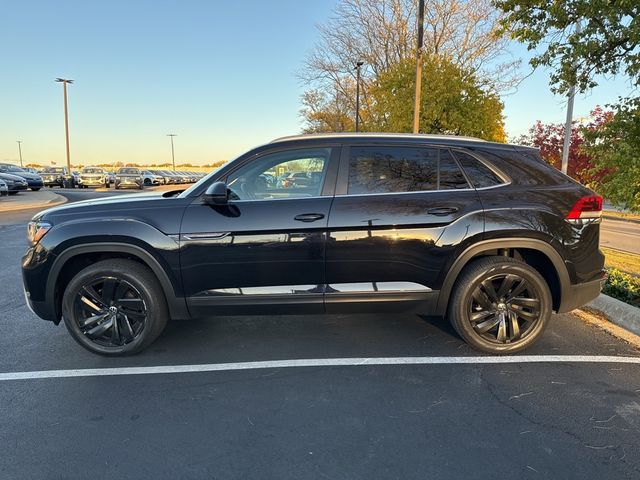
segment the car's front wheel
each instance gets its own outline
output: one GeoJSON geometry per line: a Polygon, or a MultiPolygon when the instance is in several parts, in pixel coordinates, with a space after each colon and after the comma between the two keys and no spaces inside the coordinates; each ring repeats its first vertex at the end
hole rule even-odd
{"type": "Polygon", "coordinates": [[[113,259],[98,262],[83,269],[70,281],[64,293],[62,304],[62,311],[65,325],[75,340],[83,347],[95,353],[110,356],[122,356],[138,353],[151,344],[162,332],[168,320],[168,311],[163,291],[155,275],[145,266],[131,260],[113,259]]]}
{"type": "Polygon", "coordinates": [[[475,349],[488,353],[499,354],[513,353],[525,349],[539,338],[549,321],[552,309],[552,297],[547,283],[537,270],[522,261],[507,257],[486,257],[473,261],[465,267],[457,280],[449,303],[448,316],[451,323],[460,336],[475,349]]]}

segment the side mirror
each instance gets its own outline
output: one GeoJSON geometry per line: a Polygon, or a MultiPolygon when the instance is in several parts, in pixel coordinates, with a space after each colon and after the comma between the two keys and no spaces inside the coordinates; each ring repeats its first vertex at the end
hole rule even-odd
{"type": "Polygon", "coordinates": [[[218,181],[219,182],[215,182],[208,187],[204,195],[204,202],[211,205],[223,205],[227,204],[229,198],[228,189],[226,183],[218,181]]]}

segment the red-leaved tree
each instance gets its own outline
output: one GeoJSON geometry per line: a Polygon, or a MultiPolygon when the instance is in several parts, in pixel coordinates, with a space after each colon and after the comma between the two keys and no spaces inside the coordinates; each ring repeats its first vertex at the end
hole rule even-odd
{"type": "MultiPolygon", "coordinates": [[[[588,184],[601,176],[602,172],[594,171],[594,160],[581,148],[585,142],[585,132],[591,132],[599,129],[613,118],[613,113],[598,106],[591,112],[587,123],[575,121],[572,124],[569,151],[568,175],[584,184],[588,184]]],[[[515,140],[519,144],[529,145],[539,148],[542,158],[550,164],[560,169],[562,160],[562,153],[564,142],[564,124],[558,123],[545,124],[537,120],[535,124],[529,131],[527,135],[523,135],[515,140]]]]}

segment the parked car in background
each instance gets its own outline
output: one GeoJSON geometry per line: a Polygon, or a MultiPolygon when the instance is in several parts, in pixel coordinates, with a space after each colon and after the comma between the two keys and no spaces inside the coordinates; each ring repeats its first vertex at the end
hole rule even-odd
{"type": "Polygon", "coordinates": [[[6,183],[8,190],[8,194],[12,195],[17,193],[21,191],[27,190],[28,186],[27,180],[20,176],[15,175],[7,173],[0,173],[0,178],[6,183]]]}
{"type": "Polygon", "coordinates": [[[7,196],[8,194],[8,187],[6,183],[3,179],[0,179],[0,197],[7,196]]]}
{"type": "Polygon", "coordinates": [[[41,189],[44,185],[43,180],[41,176],[30,172],[22,168],[12,164],[0,163],[0,172],[7,173],[19,176],[27,180],[28,187],[33,191],[37,191],[41,189]]]}
{"type": "Polygon", "coordinates": [[[126,188],[136,188],[142,190],[143,188],[143,179],[141,170],[139,168],[131,167],[124,167],[119,169],[116,173],[115,180],[115,189],[126,188]]]}
{"type": "Polygon", "coordinates": [[[108,180],[109,180],[109,184],[114,184],[115,182],[115,176],[116,176],[115,172],[107,172],[108,180]]]}
{"type": "Polygon", "coordinates": [[[78,186],[81,188],[100,187],[104,187],[109,188],[109,178],[107,172],[103,168],[99,167],[85,167],[80,174],[78,180],[78,186]]]}
{"type": "Polygon", "coordinates": [[[44,186],[51,187],[57,186],[62,187],[64,186],[64,181],[65,177],[67,177],[69,173],[66,167],[46,167],[42,170],[40,175],[43,180],[44,186]]]}
{"type": "Polygon", "coordinates": [[[182,181],[181,177],[174,172],[172,171],[166,170],[162,170],[161,173],[165,178],[166,183],[173,184],[178,184],[182,183],[182,181]]]}
{"type": "Polygon", "coordinates": [[[35,168],[31,167],[19,167],[26,171],[30,173],[37,174],[38,174],[38,172],[35,168]]]}
{"type": "Polygon", "coordinates": [[[143,170],[142,173],[143,183],[145,186],[160,185],[165,183],[164,177],[156,174],[151,171],[147,170],[143,170]]]}
{"type": "Polygon", "coordinates": [[[170,320],[233,314],[335,314],[349,312],[404,312],[447,318],[461,337],[475,349],[492,354],[516,353],[530,346],[540,337],[554,312],[565,313],[598,297],[604,277],[604,257],[598,245],[603,199],[542,160],[538,149],[451,136],[392,134],[330,134],[287,137],[251,150],[179,194],[134,195],[59,206],[37,214],[28,225],[29,248],[22,262],[25,296],[33,311],[45,320],[64,322],[75,341],[92,352],[112,356],[136,353],[151,345],[170,320]],[[263,175],[269,171],[293,171],[319,175],[320,182],[294,188],[270,187],[263,175]]]}

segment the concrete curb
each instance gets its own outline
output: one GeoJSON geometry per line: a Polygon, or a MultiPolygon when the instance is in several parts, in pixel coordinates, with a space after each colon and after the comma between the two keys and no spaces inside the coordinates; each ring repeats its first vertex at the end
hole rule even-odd
{"type": "Polygon", "coordinates": [[[598,297],[586,306],[601,313],[608,318],[610,322],[623,328],[637,335],[640,335],[640,309],[619,300],[600,293],[598,297]]]}
{"type": "Polygon", "coordinates": [[[55,194],[57,198],[52,199],[47,202],[43,202],[32,204],[5,205],[0,204],[0,213],[8,212],[12,212],[24,210],[35,209],[44,209],[49,208],[65,203],[68,199],[61,195],[55,194]]]}
{"type": "Polygon", "coordinates": [[[632,218],[625,218],[612,215],[607,215],[607,211],[603,212],[603,218],[609,220],[613,220],[622,222],[626,222],[640,224],[640,220],[632,218]]]}

